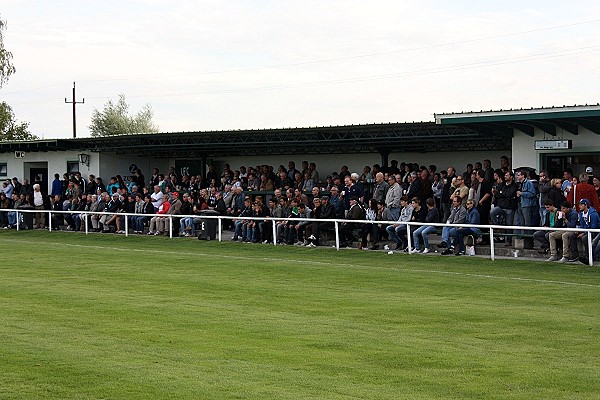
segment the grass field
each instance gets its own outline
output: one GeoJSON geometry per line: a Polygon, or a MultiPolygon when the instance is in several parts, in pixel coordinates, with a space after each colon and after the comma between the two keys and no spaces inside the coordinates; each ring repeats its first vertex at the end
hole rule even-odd
{"type": "Polygon", "coordinates": [[[406,255],[350,250],[315,249],[149,237],[0,231],[0,368],[0,398],[109,399],[447,399],[571,399],[600,398],[600,271],[595,267],[509,260],[493,262],[482,258],[406,255]]]}

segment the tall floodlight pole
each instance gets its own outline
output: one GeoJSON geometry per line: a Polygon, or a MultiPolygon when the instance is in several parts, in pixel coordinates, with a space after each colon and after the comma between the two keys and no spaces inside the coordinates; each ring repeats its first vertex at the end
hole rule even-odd
{"type": "Polygon", "coordinates": [[[73,110],[73,138],[76,138],[76,104],[84,104],[85,100],[86,99],[82,99],[81,103],[76,101],[75,82],[73,82],[72,97],[72,101],[69,102],[66,97],[65,99],[65,103],[67,103],[72,104],[73,110]]]}

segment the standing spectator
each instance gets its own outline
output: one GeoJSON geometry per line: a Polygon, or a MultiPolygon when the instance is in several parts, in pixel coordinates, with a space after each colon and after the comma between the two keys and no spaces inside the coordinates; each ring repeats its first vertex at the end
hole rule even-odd
{"type": "Polygon", "coordinates": [[[61,196],[64,194],[63,189],[63,184],[60,179],[60,175],[57,173],[54,174],[54,179],[52,183],[51,190],[51,196],[57,196],[57,195],[61,196]]]}
{"type": "Polygon", "coordinates": [[[451,166],[447,168],[447,174],[443,181],[443,187],[441,199],[441,207],[442,221],[445,221],[449,218],[453,204],[453,199],[450,198],[454,190],[452,185],[453,181],[456,176],[456,172],[455,168],[451,166]]]}
{"type": "Polygon", "coordinates": [[[35,227],[41,229],[45,229],[46,227],[45,221],[46,221],[44,212],[39,212],[45,209],[44,204],[44,198],[41,189],[40,184],[35,183],[33,186],[34,191],[33,194],[33,204],[35,209],[39,211],[35,213],[36,223],[35,227]]]}
{"type": "Polygon", "coordinates": [[[477,176],[479,183],[479,200],[476,204],[477,209],[480,215],[480,223],[483,225],[489,225],[489,220],[492,201],[492,188],[491,184],[487,181],[486,176],[486,172],[480,171],[477,176]]]}
{"type": "Polygon", "coordinates": [[[592,207],[596,210],[600,209],[600,201],[593,185],[588,184],[589,175],[587,173],[583,173],[579,175],[579,183],[573,185],[567,196],[567,200],[572,204],[579,204],[580,199],[587,199],[592,207]]]}
{"type": "MultiPolygon", "coordinates": [[[[516,221],[515,225],[529,227],[534,226],[533,212],[536,205],[536,192],[533,184],[526,176],[526,171],[517,171],[516,176],[518,184],[517,197],[517,204],[516,221]]],[[[519,230],[519,234],[523,234],[523,230],[519,230]]]]}
{"type": "Polygon", "coordinates": [[[443,184],[440,173],[435,173],[433,176],[433,181],[431,185],[431,189],[433,194],[433,198],[435,203],[435,208],[439,211],[441,204],[441,200],[443,188],[443,184]]]}
{"type": "Polygon", "coordinates": [[[389,183],[385,182],[383,173],[379,172],[375,176],[375,184],[373,192],[373,198],[378,202],[384,201],[386,197],[389,187],[389,183]]]}
{"type": "Polygon", "coordinates": [[[393,221],[398,220],[400,213],[401,202],[400,202],[402,195],[402,190],[394,175],[390,175],[388,179],[389,187],[385,198],[385,202],[386,206],[390,213],[393,221]]]}
{"type": "MultiPolygon", "coordinates": [[[[504,183],[498,184],[494,190],[494,199],[495,207],[490,212],[490,216],[494,225],[505,225],[509,226],[513,225],[517,207],[517,187],[514,181],[512,172],[510,170],[504,174],[504,183]]],[[[494,240],[500,242],[505,239],[501,237],[494,237],[494,240]]],[[[510,240],[507,241],[510,245],[510,240]]]]}

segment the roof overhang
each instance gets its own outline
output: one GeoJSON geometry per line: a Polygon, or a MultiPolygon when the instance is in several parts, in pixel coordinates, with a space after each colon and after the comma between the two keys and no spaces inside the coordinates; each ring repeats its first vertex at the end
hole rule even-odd
{"type": "Polygon", "coordinates": [[[502,130],[510,130],[517,129],[532,137],[536,128],[552,136],[556,136],[558,129],[576,136],[579,132],[579,126],[600,135],[600,105],[586,105],[584,106],[572,106],[492,111],[468,112],[444,114],[435,114],[436,124],[445,125],[464,126],[479,131],[502,130]]]}

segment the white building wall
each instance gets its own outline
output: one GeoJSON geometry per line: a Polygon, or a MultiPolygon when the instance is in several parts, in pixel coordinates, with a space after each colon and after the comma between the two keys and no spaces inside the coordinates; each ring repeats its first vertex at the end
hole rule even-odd
{"type": "MultiPolygon", "coordinates": [[[[231,157],[226,160],[217,159],[212,160],[219,169],[226,161],[234,171],[241,166],[255,166],[265,164],[273,165],[276,169],[281,164],[287,167],[289,161],[295,161],[297,170],[301,168],[301,161],[315,162],[321,179],[334,172],[339,172],[342,165],[347,165],[352,172],[362,173],[364,166],[371,166],[376,163],[381,165],[381,155],[376,154],[342,154],[320,155],[300,154],[284,156],[231,157]]],[[[493,167],[499,167],[500,163],[499,159],[503,155],[511,156],[510,151],[480,151],[474,152],[463,151],[459,152],[413,153],[392,153],[389,157],[389,161],[396,159],[399,163],[404,162],[416,163],[423,165],[435,164],[439,171],[453,165],[460,172],[464,171],[466,164],[491,159],[493,167]]]]}
{"type": "Polygon", "coordinates": [[[593,133],[579,126],[579,135],[573,135],[557,127],[557,137],[546,134],[542,131],[536,128],[534,132],[534,137],[529,136],[516,129],[514,131],[512,142],[513,167],[527,166],[534,167],[539,171],[541,168],[541,154],[563,154],[600,152],[600,136],[593,133]],[[535,150],[535,141],[538,140],[572,140],[572,149],[558,150],[535,150]]]}

